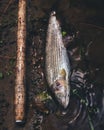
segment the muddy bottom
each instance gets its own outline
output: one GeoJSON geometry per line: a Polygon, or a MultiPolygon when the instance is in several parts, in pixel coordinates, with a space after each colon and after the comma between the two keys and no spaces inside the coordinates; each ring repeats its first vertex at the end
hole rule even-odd
{"type": "Polygon", "coordinates": [[[26,56],[26,107],[25,124],[21,125],[15,124],[14,103],[15,72],[16,56],[16,41],[17,23],[18,1],[4,0],[0,2],[0,130],[103,130],[104,128],[104,63],[104,43],[104,10],[102,5],[104,4],[102,0],[96,1],[86,1],[78,0],[78,2],[73,1],[63,0],[61,2],[57,2],[57,0],[52,0],[51,2],[47,0],[42,1],[38,0],[34,1],[32,0],[28,2],[27,13],[27,40],[26,47],[27,45],[26,56]],[[68,54],[71,65],[71,78],[70,76],[71,91],[70,102],[68,107],[65,111],[58,105],[48,88],[46,81],[45,72],[45,48],[47,28],[50,13],[54,8],[57,13],[57,18],[59,19],[62,29],[63,40],[67,49],[68,54]],[[43,101],[37,101],[35,100],[41,97],[43,101]]]}

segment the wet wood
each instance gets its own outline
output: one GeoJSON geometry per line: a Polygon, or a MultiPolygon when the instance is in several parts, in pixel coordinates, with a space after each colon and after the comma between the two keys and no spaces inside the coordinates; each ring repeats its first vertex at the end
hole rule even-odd
{"type": "Polygon", "coordinates": [[[26,86],[25,83],[25,57],[26,41],[26,0],[19,0],[19,4],[18,17],[18,23],[17,38],[17,57],[16,61],[17,59],[16,66],[16,74],[15,89],[15,121],[18,122],[22,122],[24,121],[25,111],[25,96],[26,98],[25,91],[26,86]]]}

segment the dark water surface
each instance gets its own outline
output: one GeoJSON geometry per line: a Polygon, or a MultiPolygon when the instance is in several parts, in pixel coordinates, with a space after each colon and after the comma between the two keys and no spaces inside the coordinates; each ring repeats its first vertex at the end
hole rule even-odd
{"type": "Polygon", "coordinates": [[[18,1],[10,0],[4,0],[0,2],[0,130],[65,130],[104,130],[104,65],[104,25],[104,10],[102,5],[104,4],[103,0],[96,1],[98,0],[93,0],[89,1],[85,0],[84,1],[80,0],[77,1],[73,0],[60,0],[60,3],[56,0],[49,1],[47,0],[29,0],[27,10],[27,45],[26,58],[27,66],[26,70],[27,94],[26,117],[26,121],[25,125],[21,126],[16,125],[14,121],[14,90],[15,68],[16,46],[17,17],[18,5],[18,1]],[[71,64],[71,93],[70,102],[67,110],[62,110],[52,98],[51,99],[50,93],[47,89],[47,84],[45,78],[44,64],[45,54],[45,50],[46,34],[49,16],[51,9],[55,9],[62,28],[63,35],[63,39],[67,48],[68,53],[71,64]],[[39,96],[45,99],[44,102],[39,102],[38,98],[39,96]]]}

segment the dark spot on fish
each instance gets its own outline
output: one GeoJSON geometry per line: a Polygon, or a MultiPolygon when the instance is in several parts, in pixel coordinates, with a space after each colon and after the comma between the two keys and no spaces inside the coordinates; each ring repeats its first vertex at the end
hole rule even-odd
{"type": "Polygon", "coordinates": [[[53,91],[59,91],[61,87],[62,87],[60,83],[56,80],[56,81],[53,85],[53,91]]]}
{"type": "Polygon", "coordinates": [[[59,86],[61,84],[57,81],[56,80],[56,85],[59,86]]]}

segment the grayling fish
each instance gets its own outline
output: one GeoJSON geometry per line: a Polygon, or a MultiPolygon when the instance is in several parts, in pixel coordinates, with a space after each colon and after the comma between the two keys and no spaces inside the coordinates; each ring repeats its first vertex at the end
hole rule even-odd
{"type": "Polygon", "coordinates": [[[49,22],[47,34],[46,51],[46,65],[45,63],[46,71],[46,78],[49,85],[51,89],[55,95],[56,98],[60,105],[64,107],[65,108],[67,107],[69,103],[70,91],[69,79],[70,73],[70,65],[68,57],[66,48],[64,46],[62,38],[61,29],[60,25],[56,18],[55,13],[56,12],[52,12],[50,17],[49,22]]]}

